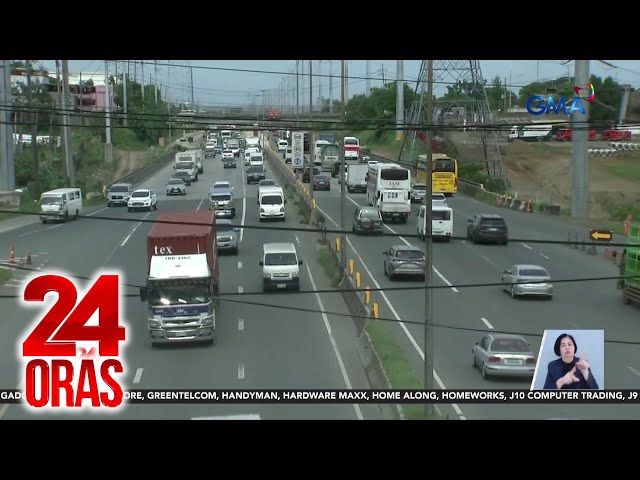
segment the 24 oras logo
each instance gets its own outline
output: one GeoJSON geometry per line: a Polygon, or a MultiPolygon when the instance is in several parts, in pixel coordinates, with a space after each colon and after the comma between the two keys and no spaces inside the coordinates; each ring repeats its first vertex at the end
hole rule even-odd
{"type": "Polygon", "coordinates": [[[525,106],[528,112],[533,115],[551,114],[552,109],[555,114],[562,112],[567,116],[579,110],[582,114],[586,114],[582,101],[592,102],[595,98],[595,90],[592,83],[589,83],[583,88],[576,86],[573,88],[576,95],[571,101],[570,107],[567,110],[567,100],[561,96],[557,103],[551,95],[547,100],[542,97],[535,95],[527,99],[525,106]],[[581,91],[588,91],[589,95],[583,95],[581,91]]]}
{"type": "Polygon", "coordinates": [[[42,275],[34,278],[27,283],[22,296],[25,307],[32,307],[33,302],[44,302],[48,293],[54,292],[58,294],[47,306],[46,312],[18,347],[24,367],[25,400],[29,406],[39,410],[43,408],[81,410],[85,407],[114,409],[122,405],[124,398],[124,390],[116,378],[126,371],[120,358],[120,342],[125,341],[125,326],[121,324],[119,289],[119,274],[103,274],[98,277],[78,299],[78,288],[72,280],[62,275],[42,275]]]}

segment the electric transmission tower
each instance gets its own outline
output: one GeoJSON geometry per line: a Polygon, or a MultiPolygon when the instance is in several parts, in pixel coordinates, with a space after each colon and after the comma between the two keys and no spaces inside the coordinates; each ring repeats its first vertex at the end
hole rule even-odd
{"type": "MultiPolygon", "coordinates": [[[[434,89],[440,85],[444,85],[453,88],[457,95],[450,95],[456,99],[434,99],[432,116],[434,124],[433,152],[438,152],[445,138],[451,139],[450,133],[475,131],[480,136],[484,162],[489,176],[507,182],[506,172],[503,166],[498,143],[498,134],[490,108],[479,61],[475,60],[433,60],[433,75],[434,89]]],[[[405,135],[399,158],[400,162],[415,166],[418,154],[422,149],[426,140],[426,131],[415,128],[426,124],[428,61],[423,59],[415,89],[415,95],[406,126],[413,128],[405,135]]]]}

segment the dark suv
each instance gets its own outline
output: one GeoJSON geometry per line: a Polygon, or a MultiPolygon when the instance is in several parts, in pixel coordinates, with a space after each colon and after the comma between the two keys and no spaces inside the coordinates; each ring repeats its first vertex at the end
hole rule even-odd
{"type": "Polygon", "coordinates": [[[260,181],[265,179],[265,173],[263,167],[259,165],[255,165],[247,167],[246,176],[246,183],[248,184],[255,183],[259,183],[260,181]]]}
{"type": "Polygon", "coordinates": [[[500,215],[494,214],[476,214],[468,220],[467,234],[467,238],[474,243],[481,242],[491,242],[506,245],[508,241],[508,228],[504,219],[500,215]]]}

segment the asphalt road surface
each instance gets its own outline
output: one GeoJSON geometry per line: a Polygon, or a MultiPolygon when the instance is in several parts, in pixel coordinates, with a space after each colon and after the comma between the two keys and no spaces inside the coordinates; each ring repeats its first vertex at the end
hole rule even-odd
{"type": "MultiPolygon", "coordinates": [[[[449,243],[433,243],[434,284],[433,299],[435,388],[460,389],[530,389],[531,380],[483,379],[480,370],[472,368],[472,345],[491,330],[518,333],[525,337],[537,354],[544,329],[592,329],[605,331],[605,389],[640,389],[640,346],[616,342],[640,342],[640,311],[637,306],[623,305],[615,280],[556,283],[554,300],[514,299],[497,286],[465,287],[460,285],[500,283],[502,272],[512,264],[525,263],[543,265],[555,279],[614,277],[618,274],[617,267],[599,255],[595,256],[558,244],[511,242],[505,246],[474,244],[465,240],[454,240],[449,243]]],[[[438,409],[450,418],[473,419],[540,419],[563,418],[594,419],[621,419],[640,418],[640,405],[522,405],[467,404],[463,405],[439,405],[438,409]]],[[[379,237],[347,235],[347,258],[353,258],[362,276],[362,285],[373,288],[402,287],[421,287],[422,282],[398,280],[390,281],[383,273],[383,252],[395,244],[416,244],[424,248],[424,243],[417,238],[416,222],[419,206],[414,204],[407,224],[393,223],[386,224],[385,233],[399,235],[379,237]]],[[[423,290],[392,290],[383,293],[371,293],[380,306],[379,317],[395,320],[388,324],[419,376],[424,377],[424,332],[425,306],[423,290]]],[[[510,238],[564,241],[570,228],[561,219],[501,209],[461,195],[457,195],[447,201],[454,211],[454,235],[466,237],[467,219],[478,213],[497,213],[503,215],[508,225],[510,238]]],[[[327,229],[338,229],[340,221],[340,187],[336,178],[332,178],[330,191],[317,191],[313,194],[318,206],[327,218],[327,229]]],[[[352,214],[358,205],[367,205],[366,193],[346,193],[347,230],[351,231],[352,214]]]]}
{"type": "MultiPolygon", "coordinates": [[[[356,352],[355,328],[349,317],[317,313],[323,309],[334,312],[349,312],[340,295],[281,293],[263,295],[261,290],[260,251],[263,243],[288,241],[297,244],[304,263],[301,269],[301,290],[329,288],[323,272],[317,262],[313,233],[244,228],[238,255],[220,255],[221,293],[245,293],[221,302],[217,319],[218,339],[216,346],[178,345],[152,349],[146,337],[147,307],[137,298],[138,286],[144,285],[146,270],[146,236],[159,212],[207,209],[207,190],[216,180],[230,180],[236,194],[236,224],[270,226],[259,223],[256,185],[246,185],[243,162],[239,160],[237,169],[223,169],[221,158],[206,159],[204,173],[187,190],[186,198],[165,197],[165,184],[172,171],[171,164],[139,186],[154,189],[158,196],[158,211],[129,213],[126,208],[94,208],[87,211],[89,216],[66,224],[52,225],[33,224],[0,234],[0,251],[7,251],[15,244],[17,257],[31,248],[34,268],[39,273],[60,271],[69,274],[93,278],[102,269],[116,270],[124,276],[123,292],[134,296],[122,298],[122,312],[129,328],[125,353],[125,388],[156,389],[228,389],[298,388],[319,389],[370,388],[356,352]],[[273,306],[251,305],[256,302],[273,306]]],[[[376,405],[174,405],[129,405],[112,416],[86,411],[73,413],[34,412],[21,405],[0,405],[0,419],[77,418],[158,419],[186,419],[201,417],[258,414],[263,419],[381,419],[380,411],[376,405]]],[[[19,356],[19,342],[31,328],[38,310],[25,307],[16,299],[1,298],[0,307],[4,313],[0,322],[0,385],[5,389],[21,388],[23,366],[19,356]]],[[[13,280],[0,288],[2,295],[21,295],[28,274],[16,273],[13,280]]],[[[301,226],[295,205],[288,205],[287,220],[272,227],[301,226]]]]}

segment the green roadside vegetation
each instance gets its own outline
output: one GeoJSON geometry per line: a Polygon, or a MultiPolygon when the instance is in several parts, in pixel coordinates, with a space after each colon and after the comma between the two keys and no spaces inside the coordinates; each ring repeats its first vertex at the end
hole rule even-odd
{"type": "MultiPolygon", "coordinates": [[[[108,164],[105,160],[106,127],[104,115],[77,110],[66,117],[71,129],[71,147],[75,170],[75,182],[71,186],[65,174],[64,163],[65,153],[62,142],[37,145],[35,149],[29,144],[16,145],[15,163],[16,167],[16,187],[23,189],[22,202],[19,212],[32,213],[39,212],[38,199],[43,191],[72,186],[82,188],[85,206],[104,204],[104,198],[86,198],[87,193],[102,192],[102,188],[135,169],[142,167],[174,150],[167,140],[169,136],[167,125],[169,106],[159,94],[156,101],[155,85],[144,85],[144,95],[140,84],[129,79],[128,86],[128,122],[126,126],[122,115],[116,115],[112,122],[111,137],[113,148],[113,164],[108,164]]],[[[33,82],[29,88],[26,83],[19,83],[14,92],[16,104],[25,104],[29,96],[37,114],[18,112],[16,134],[43,136],[48,135],[51,139],[62,138],[64,119],[60,113],[55,94],[50,93],[38,82],[33,82]]],[[[123,94],[122,75],[117,80],[112,77],[116,105],[123,105],[123,94]]],[[[0,212],[0,220],[15,218],[16,214],[0,212]]],[[[93,85],[91,80],[82,84],[82,88],[90,89],[93,85]]],[[[24,66],[19,62],[13,62],[17,67],[24,66]]]]}
{"type": "Polygon", "coordinates": [[[12,270],[8,268],[0,268],[0,285],[4,284],[5,283],[12,278],[12,270]]]}

